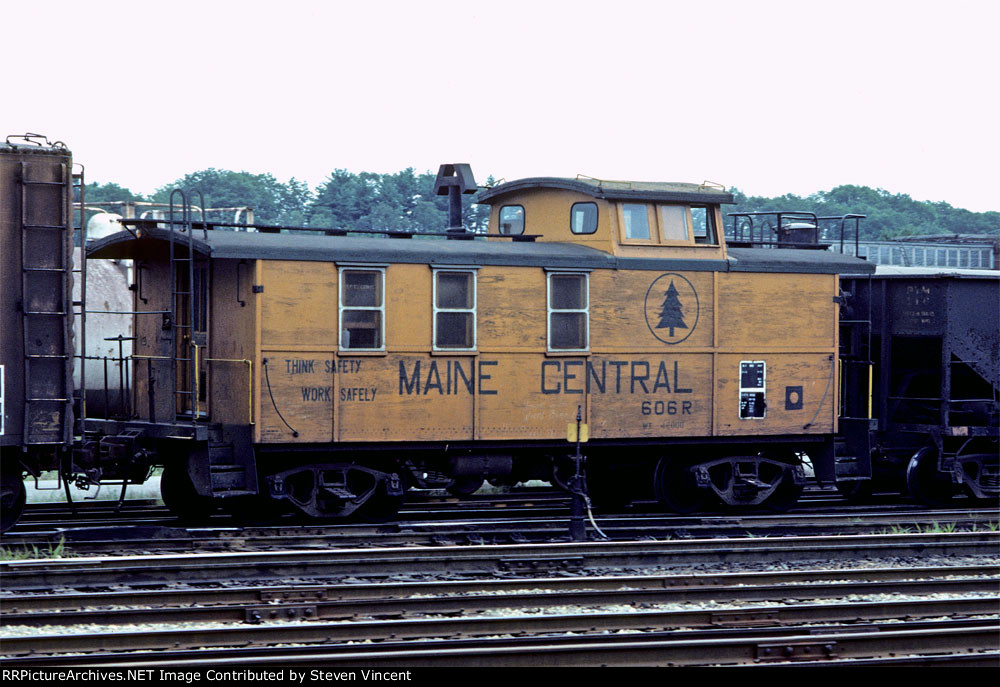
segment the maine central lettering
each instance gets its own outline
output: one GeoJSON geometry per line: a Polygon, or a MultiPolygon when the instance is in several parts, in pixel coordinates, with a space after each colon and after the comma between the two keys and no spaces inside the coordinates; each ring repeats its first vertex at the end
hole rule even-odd
{"type": "MultiPolygon", "coordinates": [[[[691,394],[694,390],[687,386],[678,361],[618,360],[543,360],[540,364],[536,389],[543,394],[691,394]]],[[[435,394],[442,395],[498,395],[495,382],[504,376],[503,371],[498,369],[498,361],[484,360],[473,361],[427,360],[402,361],[398,363],[398,394],[407,396],[435,394]]]]}
{"type": "Polygon", "coordinates": [[[541,394],[623,393],[634,394],[676,393],[681,394],[692,393],[692,389],[681,386],[679,364],[674,360],[671,370],[665,361],[660,361],[655,371],[649,361],[605,361],[595,362],[578,360],[572,361],[546,360],[541,363],[541,394]]]}

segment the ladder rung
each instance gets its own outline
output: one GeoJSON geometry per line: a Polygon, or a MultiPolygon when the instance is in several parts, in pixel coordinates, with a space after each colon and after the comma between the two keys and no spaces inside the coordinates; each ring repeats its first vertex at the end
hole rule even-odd
{"type": "Polygon", "coordinates": [[[20,179],[22,184],[28,186],[63,186],[65,182],[57,181],[37,181],[24,179],[20,179]]]}
{"type": "Polygon", "coordinates": [[[47,359],[52,358],[67,359],[71,356],[66,355],[52,354],[29,354],[25,356],[28,359],[32,359],[43,358],[47,359]]]}
{"type": "Polygon", "coordinates": [[[62,316],[68,314],[63,311],[24,311],[24,315],[34,315],[57,316],[62,316]]]}
{"type": "Polygon", "coordinates": [[[30,397],[25,399],[28,403],[39,402],[54,402],[65,403],[69,402],[69,399],[63,398],[32,398],[30,397]]]}
{"type": "Polygon", "coordinates": [[[66,225],[59,225],[37,224],[22,224],[22,229],[67,229],[66,225]]]}

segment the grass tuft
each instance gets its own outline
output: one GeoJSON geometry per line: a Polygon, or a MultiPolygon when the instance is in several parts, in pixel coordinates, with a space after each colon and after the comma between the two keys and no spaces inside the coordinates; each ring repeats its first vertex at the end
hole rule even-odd
{"type": "Polygon", "coordinates": [[[11,549],[0,547],[0,561],[36,560],[49,559],[56,559],[63,558],[67,556],[64,537],[60,537],[58,544],[41,549],[34,545],[17,549],[11,549]]]}

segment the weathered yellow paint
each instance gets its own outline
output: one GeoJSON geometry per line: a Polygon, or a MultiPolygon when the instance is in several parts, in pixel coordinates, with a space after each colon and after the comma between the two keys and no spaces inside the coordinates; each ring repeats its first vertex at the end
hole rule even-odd
{"type": "Polygon", "coordinates": [[[672,352],[668,354],[646,354],[593,356],[586,367],[590,406],[591,434],[593,438],[709,436],[711,431],[711,354],[672,352]]]}
{"type": "Polygon", "coordinates": [[[710,350],[714,339],[714,288],[712,272],[676,272],[599,270],[591,273],[591,328],[592,350],[612,352],[665,351],[681,345],[687,350],[694,349],[710,350]],[[672,282],[678,291],[678,300],[686,329],[676,328],[672,337],[668,327],[659,327],[661,322],[660,313],[672,282]]]}
{"type": "Polygon", "coordinates": [[[264,362],[260,373],[264,386],[259,425],[261,440],[265,442],[333,442],[334,356],[328,353],[279,350],[267,350],[262,353],[264,362]]]}
{"type": "Polygon", "coordinates": [[[484,267],[477,272],[478,348],[474,353],[448,354],[432,351],[432,268],[426,265],[391,265],[386,268],[386,352],[356,352],[337,349],[336,270],[311,263],[295,263],[309,287],[266,288],[280,275],[295,281],[284,265],[264,269],[261,338],[289,340],[297,318],[308,318],[294,344],[265,343],[258,355],[268,362],[264,385],[258,395],[261,442],[377,442],[560,439],[581,406],[593,439],[830,432],[835,407],[836,379],[830,380],[836,307],[820,307],[797,318],[796,299],[816,293],[830,295],[832,276],[595,270],[590,273],[590,348],[586,352],[553,354],[546,351],[546,271],[535,267],[484,267]],[[764,360],[767,364],[767,416],[762,420],[739,419],[739,361],[764,360]],[[802,409],[784,410],[785,386],[803,386],[802,409]],[[299,434],[296,438],[278,415],[278,411],[299,434]],[[291,314],[281,315],[282,308],[294,299],[291,314]]]}
{"type": "Polygon", "coordinates": [[[264,288],[262,303],[261,344],[265,346],[336,344],[338,330],[337,269],[333,263],[292,261],[262,261],[262,273],[259,284],[264,288]]]}
{"type": "Polygon", "coordinates": [[[215,400],[210,409],[212,421],[229,424],[244,424],[256,417],[256,411],[251,411],[252,391],[250,383],[256,347],[256,335],[257,301],[252,292],[254,265],[233,260],[216,260],[212,262],[210,296],[211,308],[209,346],[203,366],[208,371],[209,389],[209,400],[215,400]]]}
{"type": "MultiPolygon", "coordinates": [[[[490,218],[491,234],[498,233],[500,211],[504,206],[519,205],[524,208],[525,225],[524,234],[535,235],[539,241],[571,242],[625,257],[649,257],[679,259],[704,259],[721,260],[727,258],[724,240],[710,245],[695,244],[693,236],[686,242],[666,239],[660,222],[659,202],[634,201],[647,206],[650,222],[651,238],[647,240],[626,239],[620,216],[622,202],[596,198],[588,194],[553,188],[529,188],[506,196],[503,201],[492,206],[490,218]],[[594,203],[598,210],[597,230],[592,234],[573,234],[570,228],[570,214],[573,203],[594,203]]],[[[721,233],[723,222],[721,210],[716,206],[708,208],[714,219],[717,233],[721,233]]],[[[489,239],[496,241],[505,241],[510,239],[489,239]]]]}
{"type": "Polygon", "coordinates": [[[547,340],[546,317],[546,275],[542,269],[517,269],[488,267],[480,270],[478,279],[479,307],[478,319],[480,350],[491,352],[537,351],[545,349],[547,340]]]}
{"type": "Polygon", "coordinates": [[[479,392],[476,388],[478,363],[476,356],[460,356],[400,355],[392,354],[384,357],[361,359],[346,357],[338,358],[337,400],[338,406],[337,436],[339,441],[420,441],[447,438],[459,440],[473,439],[473,394],[479,392]]]}
{"type": "Polygon", "coordinates": [[[719,273],[719,346],[725,350],[753,349],[770,350],[834,349],[836,345],[836,322],[838,307],[833,301],[831,293],[836,284],[836,275],[817,274],[719,273]]]}
{"type": "Polygon", "coordinates": [[[759,434],[812,434],[832,432],[836,403],[836,356],[829,354],[794,354],[752,351],[742,353],[719,355],[717,391],[715,409],[719,435],[759,434]],[[761,419],[743,419],[739,418],[740,361],[766,361],[766,416],[761,419]],[[786,410],[786,388],[802,386],[801,409],[786,410]]]}
{"type": "MultiPolygon", "coordinates": [[[[612,213],[613,203],[587,194],[560,189],[535,188],[525,190],[491,207],[490,223],[492,235],[498,233],[500,208],[509,205],[521,205],[524,209],[525,225],[524,234],[537,235],[539,241],[573,242],[607,252],[613,252],[615,243],[612,213]],[[596,233],[591,234],[573,234],[570,228],[570,213],[573,203],[596,203],[598,210],[598,221],[596,233]]],[[[489,239],[508,242],[511,239],[489,239]]]]}
{"type": "Polygon", "coordinates": [[[387,268],[385,291],[386,295],[386,340],[390,349],[398,351],[407,350],[430,351],[432,336],[432,269],[426,265],[397,264],[387,268]]]}

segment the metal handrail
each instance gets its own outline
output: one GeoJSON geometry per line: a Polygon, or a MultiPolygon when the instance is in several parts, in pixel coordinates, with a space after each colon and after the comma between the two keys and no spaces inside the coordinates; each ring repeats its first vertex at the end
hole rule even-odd
{"type": "Polygon", "coordinates": [[[759,211],[751,212],[727,213],[734,219],[731,227],[726,233],[726,238],[731,241],[745,243],[753,247],[794,247],[815,248],[821,246],[822,222],[839,221],[839,250],[843,255],[849,220],[854,220],[854,230],[855,256],[859,251],[860,229],[860,220],[867,216],[853,213],[839,216],[820,216],[813,212],[805,211],[759,211]],[[811,240],[803,241],[788,240],[782,234],[793,229],[789,224],[797,220],[809,223],[811,227],[800,228],[813,231],[811,240]],[[755,220],[759,218],[774,218],[775,227],[765,219],[759,225],[755,220]],[[768,230],[777,236],[777,240],[764,236],[768,230]]]}

